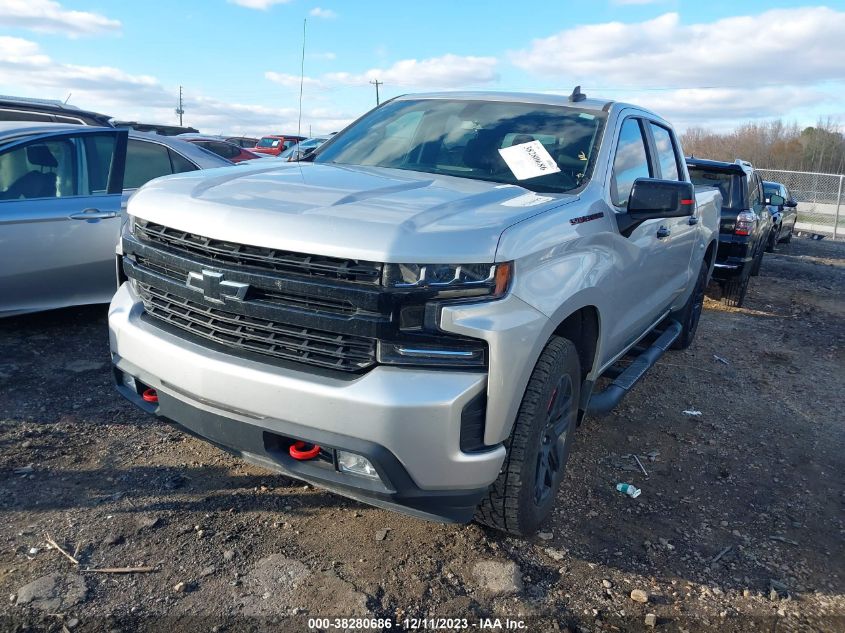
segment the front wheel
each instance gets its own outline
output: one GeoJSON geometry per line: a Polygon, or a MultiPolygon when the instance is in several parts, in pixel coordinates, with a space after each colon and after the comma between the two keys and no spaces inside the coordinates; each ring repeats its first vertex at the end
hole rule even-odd
{"type": "Polygon", "coordinates": [[[688,348],[694,339],[703,309],[704,297],[708,280],[709,266],[708,261],[703,261],[701,266],[691,295],[683,307],[669,317],[676,320],[682,325],[682,332],[672,344],[670,349],[679,350],[688,348]]]}
{"type": "Polygon", "coordinates": [[[766,246],[765,251],[770,253],[775,251],[775,246],[780,240],[780,233],[783,227],[772,228],[766,246]]]}
{"type": "Polygon", "coordinates": [[[576,424],[581,382],[579,357],[573,342],[555,335],[548,342],[536,364],[524,394],[510,438],[505,443],[507,456],[498,477],[476,510],[475,519],[482,524],[515,535],[531,535],[550,514],[562,479],[576,424]]]}
{"type": "Polygon", "coordinates": [[[763,258],[764,254],[764,250],[761,244],[758,248],[758,252],[755,257],[752,261],[750,275],[753,276],[758,276],[760,272],[763,258]]]}

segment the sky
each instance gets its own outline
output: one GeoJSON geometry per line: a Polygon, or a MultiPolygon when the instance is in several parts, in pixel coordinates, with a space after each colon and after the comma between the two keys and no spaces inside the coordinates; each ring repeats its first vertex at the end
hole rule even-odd
{"type": "Polygon", "coordinates": [[[382,100],[401,94],[438,90],[483,90],[570,93],[577,83],[588,96],[631,102],[655,110],[682,131],[692,126],[725,131],[745,122],[779,118],[805,126],[827,116],[845,124],[845,0],[820,4],[793,1],[724,0],[692,1],[670,0],[526,0],[519,2],[500,0],[151,0],[0,0],[0,94],[56,99],[126,120],[174,124],[180,84],[184,94],[184,123],[207,133],[244,134],[290,133],[321,134],[338,130],[376,105],[376,79],[382,100]],[[304,26],[305,48],[301,125],[298,112],[304,26]]]}

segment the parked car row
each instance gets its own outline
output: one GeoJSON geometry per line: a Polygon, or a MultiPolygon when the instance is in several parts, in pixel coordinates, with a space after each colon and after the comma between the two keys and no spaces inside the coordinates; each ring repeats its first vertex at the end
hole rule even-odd
{"type": "Polygon", "coordinates": [[[532,534],[548,516],[555,503],[574,433],[582,418],[611,411],[665,352],[693,344],[711,276],[720,283],[726,303],[739,306],[768,246],[794,223],[787,191],[766,186],[751,164],[687,158],[670,123],[644,107],[588,98],[577,87],[569,97],[546,94],[464,93],[402,96],[385,103],[330,139],[277,135],[260,138],[254,152],[293,159],[232,164],[247,149],[221,138],[198,135],[167,139],[113,128],[59,124],[0,124],[0,315],[108,300],[114,374],[119,392],[140,408],[260,464],[369,503],[429,519],[479,522],[514,535],[532,534]],[[231,158],[212,153],[219,142],[233,147],[231,158]],[[187,173],[220,166],[227,172],[187,173]]]}
{"type": "Polygon", "coordinates": [[[744,302],[751,277],[759,274],[765,251],[772,252],[778,242],[790,242],[797,218],[797,204],[790,196],[787,188],[783,184],[764,181],[749,162],[738,159],[732,163],[690,157],[686,160],[693,183],[700,187],[715,187],[722,193],[722,201],[719,242],[713,277],[720,285],[722,302],[727,306],[740,307],[744,302]]]}
{"type": "Polygon", "coordinates": [[[129,196],[148,181],[162,176],[234,164],[195,145],[175,138],[111,128],[50,123],[1,122],[0,127],[0,316],[85,304],[107,302],[114,293],[114,253],[120,230],[122,211],[129,196]]]}
{"type": "Polygon", "coordinates": [[[314,141],[295,154],[287,151],[307,138],[297,135],[271,135],[260,138],[245,136],[229,136],[201,134],[194,128],[166,125],[147,124],[129,121],[118,121],[104,114],[80,109],[57,100],[34,99],[20,97],[0,96],[0,121],[38,122],[125,128],[152,132],[166,136],[178,136],[184,140],[197,144],[234,163],[270,156],[278,156],[283,152],[287,153],[285,158],[290,161],[299,160],[308,153],[304,149],[313,149],[326,139],[324,138],[307,139],[314,141]]]}

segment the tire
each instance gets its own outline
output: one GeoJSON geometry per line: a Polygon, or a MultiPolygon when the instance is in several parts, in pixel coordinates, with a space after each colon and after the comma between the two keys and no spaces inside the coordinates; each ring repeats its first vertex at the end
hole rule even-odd
{"type": "Polygon", "coordinates": [[[524,536],[533,534],[551,512],[564,472],[576,425],[581,383],[580,361],[574,343],[554,335],[547,344],[535,366],[523,397],[511,435],[505,443],[507,455],[499,475],[476,510],[475,519],[481,524],[513,535],[524,536]]]}
{"type": "Polygon", "coordinates": [[[740,278],[733,280],[723,282],[722,287],[722,303],[728,307],[742,307],[746,294],[750,276],[747,272],[744,272],[740,278]]]}
{"type": "Polygon", "coordinates": [[[770,234],[766,244],[765,251],[770,253],[774,252],[775,246],[779,241],[780,232],[782,229],[782,227],[774,227],[770,232],[770,234]]]}
{"type": "Polygon", "coordinates": [[[788,231],[786,236],[779,239],[780,242],[784,244],[788,244],[791,242],[794,229],[794,223],[793,225],[789,231],[788,231]]]}
{"type": "Polygon", "coordinates": [[[682,326],[682,332],[672,344],[670,349],[677,350],[682,350],[687,348],[693,343],[703,308],[704,297],[708,281],[709,265],[707,261],[703,261],[700,269],[691,295],[683,307],[670,315],[671,319],[677,320],[682,326]]]}
{"type": "Polygon", "coordinates": [[[751,276],[758,276],[760,272],[763,258],[764,254],[764,250],[762,246],[758,247],[758,252],[752,262],[750,273],[751,276]]]}

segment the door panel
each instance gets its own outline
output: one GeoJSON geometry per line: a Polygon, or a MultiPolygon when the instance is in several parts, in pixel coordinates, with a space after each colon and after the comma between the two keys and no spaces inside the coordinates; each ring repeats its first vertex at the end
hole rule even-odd
{"type": "MultiPolygon", "coordinates": [[[[628,236],[620,235],[618,242],[619,264],[614,283],[614,295],[617,299],[618,311],[609,321],[611,329],[608,349],[612,352],[619,352],[640,337],[664,311],[671,301],[671,290],[667,275],[665,254],[666,238],[659,237],[660,228],[668,225],[665,219],[652,219],[644,222],[632,230],[628,236]]],[[[655,178],[659,169],[647,149],[647,141],[640,120],[636,118],[628,118],[623,121],[619,132],[610,181],[610,198],[619,213],[625,213],[631,188],[636,178],[655,178]]]]}
{"type": "MultiPolygon", "coordinates": [[[[692,224],[690,217],[666,218],[662,220],[661,225],[666,228],[665,237],[661,238],[662,250],[659,256],[664,263],[665,282],[668,286],[669,302],[674,303],[688,288],[692,280],[697,278],[698,266],[692,266],[693,257],[698,233],[697,217],[693,216],[692,224]]],[[[680,154],[670,129],[649,121],[648,127],[651,137],[653,152],[660,171],[658,177],[669,180],[681,180],[683,172],[680,154]]]]}
{"type": "Polygon", "coordinates": [[[126,131],[86,132],[41,137],[37,140],[18,144],[0,151],[0,314],[5,314],[108,301],[115,289],[114,268],[114,253],[119,235],[121,196],[114,183],[122,181],[122,174],[113,174],[114,169],[122,170],[126,131]],[[29,186],[20,186],[25,179],[29,186]]]}

